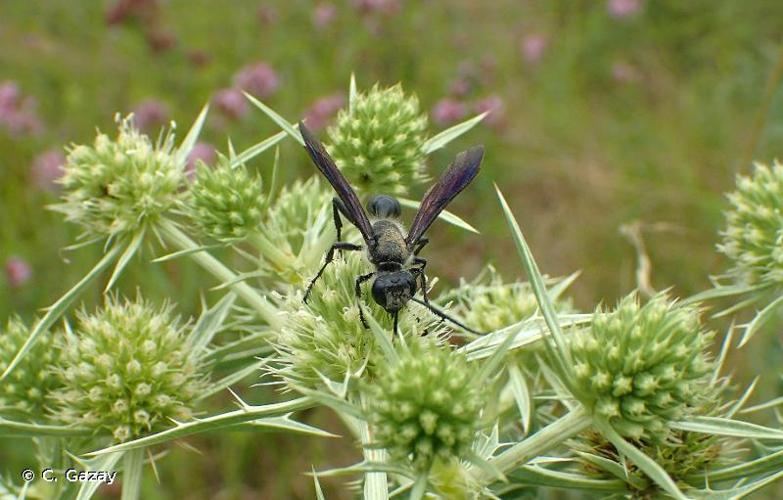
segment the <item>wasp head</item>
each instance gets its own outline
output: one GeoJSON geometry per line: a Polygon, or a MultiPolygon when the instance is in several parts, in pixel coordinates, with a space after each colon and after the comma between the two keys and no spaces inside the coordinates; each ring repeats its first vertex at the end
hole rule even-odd
{"type": "Polygon", "coordinates": [[[405,305],[416,292],[416,281],[413,275],[407,270],[398,270],[400,271],[388,272],[379,274],[375,280],[372,287],[372,295],[374,300],[389,313],[393,313],[402,309],[405,305]]]}

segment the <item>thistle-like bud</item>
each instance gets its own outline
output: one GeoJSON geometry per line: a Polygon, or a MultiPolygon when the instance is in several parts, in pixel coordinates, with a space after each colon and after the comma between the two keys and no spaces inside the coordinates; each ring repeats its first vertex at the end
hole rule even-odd
{"type": "Polygon", "coordinates": [[[681,418],[700,406],[710,392],[710,376],[714,368],[707,350],[714,333],[703,330],[696,308],[682,305],[660,293],[641,307],[636,293],[623,298],[614,310],[609,312],[596,311],[590,328],[575,333],[570,343],[575,379],[572,384],[577,398],[596,416],[606,420],[622,435],[629,438],[654,442],[665,440],[669,434],[666,422],[681,418]]]}
{"type": "MultiPolygon", "coordinates": [[[[652,458],[676,482],[682,485],[686,485],[685,479],[691,475],[700,473],[710,468],[730,463],[737,451],[733,443],[726,437],[710,434],[677,430],[673,430],[666,442],[648,442],[642,441],[634,443],[643,453],[652,458]]],[[[638,492],[643,489],[648,494],[658,487],[630,460],[619,452],[615,447],[598,432],[590,431],[575,443],[575,449],[584,452],[610,460],[627,471],[627,482],[630,490],[638,492]]],[[[586,471],[592,475],[608,479],[616,478],[613,472],[602,468],[597,463],[584,461],[583,465],[586,471]]]]}
{"type": "Polygon", "coordinates": [[[187,205],[187,211],[200,232],[216,240],[224,242],[242,239],[258,229],[263,215],[264,195],[260,178],[249,174],[244,167],[232,168],[228,159],[223,156],[214,167],[209,167],[202,163],[197,167],[195,179],[190,187],[187,205]]]}
{"type": "Polygon", "coordinates": [[[417,470],[429,470],[436,459],[447,462],[466,456],[474,440],[481,409],[483,405],[482,389],[471,376],[474,372],[464,357],[432,342],[412,340],[409,350],[399,350],[399,360],[385,361],[378,367],[378,376],[365,385],[368,417],[373,444],[386,449],[394,460],[409,461],[417,470]]]}
{"type": "MultiPolygon", "coordinates": [[[[516,282],[504,283],[502,278],[492,266],[487,266],[476,279],[470,282],[462,282],[460,286],[446,293],[439,300],[440,304],[450,300],[455,300],[454,314],[466,324],[479,331],[490,332],[509,326],[529,318],[536,312],[538,305],[530,284],[526,282],[516,282]]],[[[571,308],[570,300],[555,300],[555,307],[559,310],[567,310],[571,308]]]]}
{"type": "Polygon", "coordinates": [[[64,168],[64,174],[58,181],[63,187],[63,202],[52,208],[65,214],[67,220],[80,224],[90,235],[117,236],[134,232],[147,225],[152,225],[176,203],[180,186],[184,178],[182,166],[177,165],[173,153],[173,134],[166,135],[157,145],[135,128],[131,116],[119,120],[119,132],[115,140],[99,132],[92,146],[78,145],[71,147],[64,168]]]}
{"type": "Polygon", "coordinates": [[[103,309],[91,314],[82,311],[78,315],[78,326],[74,334],[65,336],[62,342],[62,364],[57,371],[62,387],[51,395],[56,407],[54,416],[64,423],[93,428],[96,434],[110,435],[117,441],[126,441],[171,425],[171,420],[182,420],[192,417],[194,400],[203,392],[206,385],[206,375],[200,361],[189,349],[184,328],[168,306],[157,307],[140,299],[132,301],[109,298],[103,309]]]}
{"type": "Polygon", "coordinates": [[[727,195],[732,207],[726,213],[726,228],[722,233],[723,241],[717,248],[732,261],[733,267],[729,272],[739,284],[748,285],[764,284],[783,285],[783,225],[780,220],[783,209],[783,166],[776,161],[771,167],[756,162],[752,177],[738,176],[736,182],[737,190],[727,195]]]}
{"type": "MultiPolygon", "coordinates": [[[[0,413],[9,412],[21,414],[27,418],[38,418],[42,415],[47,396],[59,383],[51,370],[58,360],[59,352],[53,344],[51,335],[44,333],[41,338],[23,358],[21,362],[0,385],[0,413]]],[[[19,317],[12,317],[8,322],[4,331],[0,332],[0,373],[5,371],[29,337],[30,331],[19,317]]]]}
{"type": "MultiPolygon", "coordinates": [[[[341,255],[336,255],[333,263],[328,266],[312,290],[307,303],[303,307],[301,294],[291,294],[284,298],[280,307],[286,316],[285,324],[275,342],[279,355],[279,365],[274,371],[291,386],[319,387],[323,384],[322,376],[341,383],[347,374],[355,374],[369,361],[368,370],[374,371],[374,363],[378,348],[371,332],[362,325],[355,293],[355,281],[357,277],[368,272],[367,263],[359,252],[346,252],[341,255]]],[[[432,323],[437,319],[420,306],[410,303],[400,313],[400,332],[416,335],[429,328],[429,335],[436,336],[443,330],[432,323]]],[[[369,291],[370,283],[364,282],[361,304],[365,316],[372,316],[388,332],[393,332],[393,321],[389,314],[371,299],[369,291]]]]}
{"type": "Polygon", "coordinates": [[[423,146],[426,139],[427,115],[420,111],[418,99],[414,96],[405,96],[400,85],[382,89],[375,85],[369,92],[357,94],[350,109],[341,111],[338,115],[336,124],[328,129],[329,140],[326,146],[338,166],[357,189],[367,193],[383,193],[393,195],[404,195],[412,185],[426,181],[423,146]]]}
{"type": "Polygon", "coordinates": [[[271,270],[275,278],[282,282],[299,286],[306,284],[323,262],[323,256],[336,237],[333,222],[331,201],[332,195],[325,190],[317,177],[312,177],[305,182],[298,180],[289,186],[284,187],[266,212],[263,223],[265,237],[277,249],[285,255],[290,255],[291,259],[282,266],[272,259],[264,256],[264,248],[260,249],[261,261],[259,268],[271,270]]]}

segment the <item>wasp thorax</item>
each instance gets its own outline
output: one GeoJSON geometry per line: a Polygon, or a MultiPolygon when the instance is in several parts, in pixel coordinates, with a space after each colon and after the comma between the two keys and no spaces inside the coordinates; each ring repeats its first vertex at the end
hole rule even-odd
{"type": "Polygon", "coordinates": [[[416,282],[414,276],[408,271],[403,270],[380,274],[375,280],[372,287],[372,296],[375,301],[388,312],[392,313],[401,310],[414,294],[416,290],[416,282]]]}
{"type": "Polygon", "coordinates": [[[367,208],[370,214],[379,218],[396,218],[400,216],[401,208],[399,201],[391,196],[385,195],[374,195],[367,201],[367,208]]]}

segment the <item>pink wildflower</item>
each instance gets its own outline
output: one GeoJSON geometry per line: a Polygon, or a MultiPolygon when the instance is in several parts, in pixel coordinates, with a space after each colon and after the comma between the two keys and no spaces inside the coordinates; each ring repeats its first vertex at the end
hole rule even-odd
{"type": "Polygon", "coordinates": [[[5,264],[5,272],[7,281],[12,288],[17,288],[28,282],[32,276],[32,269],[26,261],[18,257],[13,256],[8,258],[5,264]]]}
{"type": "Polygon", "coordinates": [[[52,191],[56,190],[56,181],[63,175],[63,169],[66,159],[64,155],[60,149],[50,149],[40,154],[34,158],[31,166],[30,173],[32,182],[40,189],[52,191]]]}
{"type": "Polygon", "coordinates": [[[433,106],[431,113],[434,122],[440,125],[448,125],[456,122],[465,116],[467,112],[465,104],[455,99],[446,97],[440,100],[433,106]]]}
{"type": "Polygon", "coordinates": [[[279,78],[276,72],[266,62],[258,62],[243,67],[234,77],[234,85],[238,88],[243,90],[261,99],[266,98],[276,91],[279,86],[279,78]]]}

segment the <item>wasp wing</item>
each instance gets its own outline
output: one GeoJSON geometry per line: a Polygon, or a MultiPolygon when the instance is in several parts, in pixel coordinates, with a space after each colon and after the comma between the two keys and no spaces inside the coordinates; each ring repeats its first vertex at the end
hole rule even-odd
{"type": "Polygon", "coordinates": [[[438,181],[430,189],[425,196],[411,225],[405,242],[410,250],[424,234],[437,217],[451,201],[455,197],[473,180],[478,173],[483,156],[483,146],[476,146],[459,154],[438,181]]]}
{"type": "Polygon", "coordinates": [[[323,146],[301,121],[298,128],[304,140],[306,149],[316,166],[332,186],[345,206],[351,223],[358,228],[368,245],[372,237],[372,228],[369,220],[356,194],[338,168],[323,146]]]}

